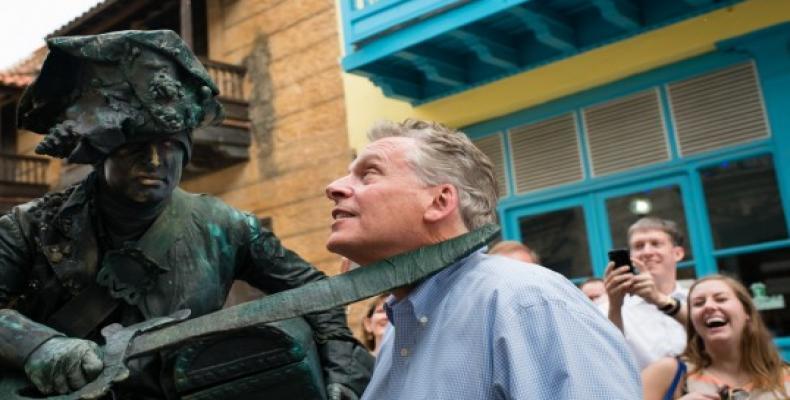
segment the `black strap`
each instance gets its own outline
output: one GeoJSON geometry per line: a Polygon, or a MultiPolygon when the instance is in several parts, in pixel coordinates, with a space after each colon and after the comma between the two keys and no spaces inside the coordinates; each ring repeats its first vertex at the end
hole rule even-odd
{"type": "Polygon", "coordinates": [[[49,317],[47,325],[71,337],[85,338],[105,321],[119,305],[120,301],[111,297],[107,289],[94,282],[83,290],[49,317]]]}

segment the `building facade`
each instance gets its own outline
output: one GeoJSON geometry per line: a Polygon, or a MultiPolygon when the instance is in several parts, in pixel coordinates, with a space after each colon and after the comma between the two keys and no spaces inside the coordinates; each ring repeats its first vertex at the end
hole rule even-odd
{"type": "Polygon", "coordinates": [[[339,3],[345,38],[344,70],[350,142],[355,148],[364,145],[364,130],[377,119],[423,118],[438,121],[465,131],[495,164],[499,186],[499,215],[505,239],[520,240],[538,251],[545,265],[576,281],[603,274],[609,249],[626,246],[626,228],[644,214],[677,220],[685,236],[687,255],[678,269],[680,279],[692,279],[717,272],[733,275],[749,286],[786,359],[790,351],[790,120],[790,3],[767,0],[658,2],[581,0],[446,1],[344,0],[339,3]]]}

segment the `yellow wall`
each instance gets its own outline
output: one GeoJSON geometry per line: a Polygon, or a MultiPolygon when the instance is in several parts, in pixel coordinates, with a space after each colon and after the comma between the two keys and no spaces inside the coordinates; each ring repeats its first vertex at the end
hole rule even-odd
{"type": "Polygon", "coordinates": [[[402,120],[408,117],[439,121],[454,127],[461,127],[507,114],[581,91],[609,83],[685,59],[712,51],[716,42],[744,34],[790,20],[790,0],[749,0],[738,4],[600,48],[514,76],[417,107],[412,107],[407,103],[384,97],[380,89],[365,78],[350,74],[344,76],[345,97],[350,145],[357,150],[366,143],[365,132],[378,119],[402,120]]]}

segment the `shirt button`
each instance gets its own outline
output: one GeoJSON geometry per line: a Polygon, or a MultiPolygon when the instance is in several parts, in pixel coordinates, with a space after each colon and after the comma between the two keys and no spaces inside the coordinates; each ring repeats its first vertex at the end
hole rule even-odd
{"type": "Polygon", "coordinates": [[[426,325],[428,321],[428,317],[427,316],[423,316],[419,318],[419,321],[421,325],[426,325]]]}
{"type": "Polygon", "coordinates": [[[402,348],[400,351],[400,355],[403,357],[407,357],[409,352],[407,348],[402,348]]]}

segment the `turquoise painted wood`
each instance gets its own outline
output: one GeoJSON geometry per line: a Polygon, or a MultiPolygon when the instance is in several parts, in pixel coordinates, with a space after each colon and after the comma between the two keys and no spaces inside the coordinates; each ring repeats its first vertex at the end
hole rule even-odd
{"type": "Polygon", "coordinates": [[[367,77],[388,96],[417,104],[428,102],[516,74],[720,8],[728,6],[743,0],[625,2],[618,0],[558,0],[552,1],[510,0],[340,0],[345,52],[342,65],[346,71],[367,77]]]}

